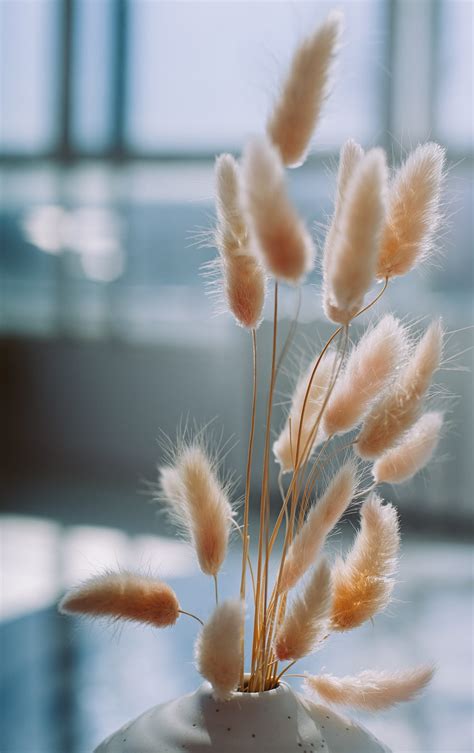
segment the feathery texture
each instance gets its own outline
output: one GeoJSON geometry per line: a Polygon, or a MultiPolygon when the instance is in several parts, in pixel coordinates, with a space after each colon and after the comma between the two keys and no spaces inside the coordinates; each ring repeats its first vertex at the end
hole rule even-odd
{"type": "Polygon", "coordinates": [[[382,236],[381,248],[377,266],[377,277],[382,279],[404,274],[429,254],[440,220],[439,205],[445,158],[445,150],[436,143],[427,143],[416,148],[397,172],[390,186],[386,224],[382,236]]]}
{"type": "Polygon", "coordinates": [[[313,268],[315,251],[310,235],[289,200],[285,186],[284,169],[278,152],[270,142],[262,137],[250,141],[244,151],[243,172],[247,206],[265,267],[276,279],[296,284],[313,268]]]}
{"type": "Polygon", "coordinates": [[[372,493],[361,507],[361,525],[351,550],[345,560],[338,559],[333,569],[333,600],[331,622],[332,630],[343,631],[357,627],[387,606],[393,589],[400,539],[397,512],[391,504],[384,504],[376,494],[372,493]]]}
{"type": "Polygon", "coordinates": [[[324,412],[323,426],[326,436],[347,432],[356,426],[363,418],[379,395],[395,377],[396,369],[406,352],[406,336],[403,328],[397,319],[390,315],[385,315],[376,326],[366,331],[349,355],[343,373],[338,379],[324,412]]]}
{"type": "Polygon", "coordinates": [[[287,166],[297,166],[304,161],[316,123],[319,118],[323,103],[328,93],[332,63],[339,41],[342,23],[342,14],[333,11],[322,25],[300,43],[293,56],[288,74],[282,85],[280,94],[267,124],[267,134],[280,153],[283,161],[287,166]]]}
{"type": "Polygon", "coordinates": [[[242,638],[244,626],[244,603],[239,600],[228,600],[218,605],[209,619],[204,626],[196,641],[195,654],[198,671],[212,684],[215,698],[220,699],[229,699],[233,691],[236,690],[239,682],[242,653],[242,638]]]}
{"type": "Polygon", "coordinates": [[[326,561],[322,560],[311,575],[301,594],[297,596],[291,604],[276,635],[275,646],[275,653],[279,660],[295,660],[299,659],[315,650],[316,645],[324,638],[328,631],[329,617],[331,606],[331,579],[330,570],[326,561]]]}
{"type": "Polygon", "coordinates": [[[425,395],[430,385],[433,374],[438,369],[442,355],[443,331],[440,321],[435,321],[430,326],[415,348],[407,364],[391,389],[373,408],[366,418],[355,447],[358,454],[365,459],[374,459],[394,445],[405,432],[412,426],[419,416],[425,395]]]}
{"type": "Polygon", "coordinates": [[[360,310],[364,297],[374,278],[381,233],[385,216],[385,204],[387,177],[387,169],[384,151],[380,149],[373,149],[357,160],[346,186],[337,219],[337,231],[330,233],[330,245],[326,243],[325,254],[325,274],[323,296],[323,302],[326,314],[332,321],[345,324],[360,310]]]}
{"type": "Polygon", "coordinates": [[[349,181],[356,167],[364,155],[364,151],[361,146],[351,139],[350,139],[342,145],[340,152],[336,186],[336,192],[334,202],[334,212],[326,237],[323,255],[323,290],[328,287],[328,277],[331,254],[331,250],[337,236],[340,232],[339,225],[343,206],[344,208],[345,197],[349,181]]]}
{"type": "Polygon", "coordinates": [[[304,523],[294,538],[288,550],[280,581],[281,589],[285,591],[293,587],[314,563],[328,535],[340,519],[349,505],[356,492],[358,482],[357,471],[357,466],[354,460],[348,460],[338,471],[332,479],[323,495],[311,509],[304,523]]]}
{"type": "Polygon", "coordinates": [[[373,671],[365,671],[356,676],[349,676],[338,678],[331,675],[307,676],[305,683],[307,688],[316,693],[327,703],[348,706],[359,709],[373,711],[389,708],[400,702],[410,701],[420,693],[432,679],[434,672],[433,667],[423,667],[392,673],[373,671]]]}
{"type": "MultiPolygon", "coordinates": [[[[312,435],[330,384],[336,357],[335,352],[328,352],[319,363],[312,382],[305,408],[301,430],[298,460],[311,455],[318,443],[320,434],[319,430],[312,435]],[[311,438],[312,439],[305,456],[305,449],[311,438]]],[[[282,471],[286,473],[294,469],[303,406],[306,393],[315,364],[313,362],[310,366],[298,380],[293,395],[289,415],[280,434],[273,445],[273,451],[282,471]]]]}
{"type": "Polygon", "coordinates": [[[116,573],[108,573],[90,578],[82,584],[70,590],[59,603],[59,611],[66,614],[81,614],[93,617],[103,617],[144,623],[158,627],[173,625],[179,617],[179,603],[174,592],[167,584],[151,577],[123,571],[116,573]]]}
{"type": "Polygon", "coordinates": [[[177,453],[174,466],[160,469],[160,483],[163,499],[167,502],[171,516],[174,520],[188,535],[195,549],[201,569],[207,575],[216,575],[225,559],[232,521],[233,512],[228,497],[228,491],[218,478],[214,463],[200,444],[195,442],[184,446],[177,453]]]}
{"type": "Polygon", "coordinates": [[[394,484],[401,483],[409,479],[421,470],[430,460],[438,444],[440,432],[443,422],[443,415],[438,412],[429,412],[422,416],[404,436],[400,443],[383,454],[375,463],[373,469],[373,477],[377,483],[390,483],[394,484]]]}
{"type": "Polygon", "coordinates": [[[231,155],[223,154],[216,161],[216,205],[218,221],[215,233],[215,241],[220,254],[220,270],[225,298],[229,309],[239,325],[249,329],[257,328],[261,320],[265,296],[265,274],[254,250],[242,204],[239,168],[237,163],[231,155]]]}
{"type": "Polygon", "coordinates": [[[247,224],[242,204],[239,167],[237,162],[231,154],[222,154],[216,158],[215,167],[216,197],[216,208],[219,225],[233,236],[236,241],[243,241],[247,238],[248,231],[247,224]]]}

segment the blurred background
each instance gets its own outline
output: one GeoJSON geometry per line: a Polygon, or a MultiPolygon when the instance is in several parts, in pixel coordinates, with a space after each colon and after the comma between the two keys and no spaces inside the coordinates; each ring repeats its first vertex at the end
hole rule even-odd
{"type": "MultiPolygon", "coordinates": [[[[246,135],[261,131],[284,67],[298,39],[334,6],[327,2],[163,2],[159,0],[0,0],[0,227],[1,499],[1,753],[79,753],[89,751],[107,734],[149,706],[195,688],[199,680],[191,661],[195,626],[182,619],[173,632],[154,633],[129,627],[117,632],[56,617],[54,603],[66,587],[106,566],[143,566],[155,569],[175,586],[184,608],[205,615],[212,604],[212,586],[199,577],[191,554],[156,513],[147,490],[161,456],[160,432],[175,437],[177,424],[193,418],[201,425],[211,420],[215,435],[229,441],[226,466],[243,473],[251,395],[251,339],[224,314],[217,316],[198,269],[216,253],[201,243],[213,220],[213,157],[223,149],[238,154],[246,135]]],[[[395,283],[379,305],[423,327],[431,316],[442,314],[449,336],[435,401],[448,412],[449,429],[432,467],[396,494],[405,535],[400,580],[393,608],[371,625],[333,642],[304,666],[346,675],[368,667],[395,668],[436,660],[439,672],[423,700],[366,721],[396,752],[465,753],[472,750],[472,562],[472,322],[473,6],[470,0],[348,0],[337,4],[346,14],[346,30],[334,87],[305,166],[289,174],[291,194],[319,241],[330,210],[338,148],[346,138],[385,147],[395,164],[418,142],[433,138],[446,146],[449,165],[438,256],[432,266],[395,283]]],[[[318,287],[311,283],[304,290],[295,345],[278,388],[282,402],[298,364],[311,356],[330,330],[322,317],[318,287]]],[[[223,593],[236,591],[239,548],[232,550],[221,585],[223,593]]],[[[298,304],[295,291],[282,291],[281,332],[287,330],[298,304]]],[[[268,363],[270,326],[266,320],[258,332],[262,368],[268,363]]],[[[357,518],[350,519],[330,546],[343,550],[357,518]]]]}

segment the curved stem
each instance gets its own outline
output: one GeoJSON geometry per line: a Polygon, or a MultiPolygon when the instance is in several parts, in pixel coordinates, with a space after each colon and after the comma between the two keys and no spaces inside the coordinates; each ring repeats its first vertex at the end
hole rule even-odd
{"type": "Polygon", "coordinates": [[[197,616],[190,612],[180,609],[177,611],[181,614],[191,617],[197,621],[203,626],[204,626],[204,622],[197,616]]]}
{"type": "Polygon", "coordinates": [[[218,579],[216,573],[215,575],[213,575],[214,584],[215,596],[215,600],[217,606],[219,602],[218,585],[218,579]]]}

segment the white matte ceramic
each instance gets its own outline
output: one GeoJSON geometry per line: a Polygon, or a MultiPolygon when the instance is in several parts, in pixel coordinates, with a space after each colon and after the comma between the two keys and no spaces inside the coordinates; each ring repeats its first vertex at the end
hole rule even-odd
{"type": "Polygon", "coordinates": [[[215,701],[210,686],[206,681],[193,693],[154,707],[123,727],[98,746],[96,753],[315,753],[391,753],[388,749],[364,728],[329,709],[311,702],[283,683],[276,689],[259,693],[237,693],[228,701],[215,701]]]}

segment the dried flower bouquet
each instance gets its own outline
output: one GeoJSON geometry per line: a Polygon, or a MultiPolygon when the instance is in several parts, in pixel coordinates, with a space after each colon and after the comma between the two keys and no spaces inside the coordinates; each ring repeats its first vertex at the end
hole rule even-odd
{"type": "MultiPolygon", "coordinates": [[[[200,626],[195,652],[198,670],[211,683],[216,699],[230,699],[236,691],[249,693],[273,689],[296,662],[320,648],[333,632],[348,631],[375,617],[391,601],[400,537],[396,508],[382,500],[377,488],[383,483],[400,484],[413,476],[428,462],[436,447],[444,419],[441,412],[425,410],[432,378],[442,358],[443,330],[439,320],[432,322],[418,341],[395,316],[385,315],[350,346],[349,333],[351,323],[374,306],[397,276],[408,273],[430,255],[439,222],[439,205],[444,166],[444,150],[432,142],[416,147],[399,169],[389,169],[382,148],[364,149],[350,139],[341,148],[333,216],[327,232],[322,258],[324,314],[338,326],[296,383],[286,421],[271,448],[271,427],[278,368],[278,294],[281,283],[300,286],[315,264],[315,249],[311,235],[290,201],[285,182],[285,168],[303,163],[328,90],[341,32],[341,15],[334,13],[298,46],[262,136],[249,141],[239,162],[227,153],[216,159],[217,271],[228,309],[250,335],[253,354],[253,388],[242,521],[238,524],[231,488],[221,479],[219,464],[200,433],[180,440],[167,464],[160,469],[160,498],[195,550],[201,571],[215,580],[216,609],[200,626]],[[273,344],[264,433],[263,470],[257,531],[251,531],[250,505],[257,394],[257,335],[269,282],[273,299],[273,344]],[[352,503],[361,502],[359,529],[348,555],[330,564],[322,554],[327,537],[352,503]],[[233,527],[239,530],[242,542],[241,592],[231,601],[218,601],[218,575],[224,561],[233,527]],[[340,453],[346,458],[317,500],[313,497],[325,460],[340,453]],[[281,502],[275,522],[271,516],[271,449],[278,467],[281,502]],[[244,644],[244,614],[254,621],[251,646],[244,644]],[[276,579],[270,580],[270,557],[281,547],[276,579]],[[382,289],[366,303],[366,297],[377,280],[382,289]],[[255,535],[256,559],[251,558],[250,537],[255,535]],[[349,433],[348,442],[332,444],[335,438],[349,433]],[[372,479],[368,489],[362,480],[370,468],[372,479]]],[[[156,627],[172,626],[185,611],[171,588],[159,580],[126,571],[96,576],[69,592],[59,605],[62,612],[146,623],[156,627]]],[[[306,689],[329,703],[374,710],[413,698],[431,679],[432,667],[420,667],[392,674],[366,670],[355,677],[304,676],[306,689]]]]}

